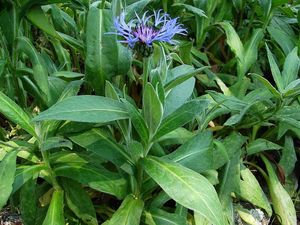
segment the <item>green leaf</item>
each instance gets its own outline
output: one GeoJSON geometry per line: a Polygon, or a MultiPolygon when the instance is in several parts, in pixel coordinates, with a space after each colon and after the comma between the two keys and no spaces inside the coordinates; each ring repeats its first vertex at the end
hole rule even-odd
{"type": "Polygon", "coordinates": [[[81,185],[76,182],[71,180],[72,179],[64,179],[62,183],[63,183],[63,187],[65,192],[65,196],[68,207],[74,212],[74,214],[84,222],[84,224],[91,225],[96,225],[98,224],[94,207],[89,195],[87,193],[81,186],[81,185]]]}
{"type": "Polygon", "coordinates": [[[165,85],[165,90],[168,91],[177,86],[188,80],[197,74],[204,70],[208,68],[209,67],[203,67],[196,69],[190,72],[187,72],[173,79],[165,85]]]}
{"type": "Polygon", "coordinates": [[[43,59],[37,51],[29,39],[25,37],[18,37],[17,40],[17,46],[18,52],[19,54],[23,52],[24,53],[29,57],[33,67],[33,76],[37,86],[38,86],[38,89],[42,92],[42,96],[45,103],[48,104],[48,96],[50,96],[50,91],[48,79],[48,73],[46,68],[43,59]]]}
{"type": "Polygon", "coordinates": [[[210,132],[202,132],[204,133],[199,133],[179,147],[179,148],[174,151],[166,156],[164,157],[170,160],[178,163],[184,166],[197,172],[202,172],[207,170],[212,169],[213,164],[212,133],[210,132]]]}
{"type": "Polygon", "coordinates": [[[166,211],[159,209],[151,209],[151,211],[146,211],[145,214],[146,219],[145,217],[146,224],[161,225],[186,225],[187,223],[186,219],[182,216],[178,214],[174,213],[170,213],[166,211]],[[152,220],[152,224],[151,222],[152,220]]]}
{"type": "Polygon", "coordinates": [[[281,158],[279,163],[280,165],[283,169],[286,177],[290,175],[294,170],[295,166],[295,164],[297,161],[297,156],[295,150],[293,138],[290,136],[286,135],[285,138],[285,142],[281,158]]]}
{"type": "Polygon", "coordinates": [[[36,136],[35,131],[35,129],[32,123],[31,122],[31,118],[23,111],[21,107],[3,93],[0,90],[0,102],[1,108],[0,106],[0,111],[3,115],[16,124],[19,125],[26,131],[33,136],[36,136]]]}
{"type": "Polygon", "coordinates": [[[206,16],[204,11],[198,8],[191,5],[179,3],[176,3],[171,6],[176,6],[183,7],[194,14],[199,16],[202,17],[208,17],[206,16]]]}
{"type": "Polygon", "coordinates": [[[262,157],[262,158],[266,166],[269,177],[266,177],[266,178],[272,201],[274,210],[278,218],[282,225],[293,225],[297,224],[297,218],[295,209],[294,204],[291,198],[278,179],[276,174],[270,162],[263,156],[262,157]]]}
{"type": "Polygon", "coordinates": [[[202,113],[207,107],[209,102],[205,100],[193,100],[188,102],[179,108],[171,114],[165,118],[164,119],[161,124],[156,134],[153,139],[156,140],[163,136],[164,135],[184,125],[195,118],[195,116],[196,116],[202,113]]]}
{"type": "Polygon", "coordinates": [[[40,6],[33,6],[27,11],[26,16],[30,22],[46,33],[55,38],[60,39],[60,37],[57,33],[53,25],[51,24],[40,6]]]}
{"type": "Polygon", "coordinates": [[[36,179],[29,179],[23,186],[20,193],[20,207],[22,218],[22,222],[26,225],[31,225],[36,224],[37,215],[38,209],[37,210],[38,204],[38,200],[36,191],[37,187],[36,183],[36,179]]]}
{"type": "Polygon", "coordinates": [[[184,167],[179,164],[171,162],[154,157],[145,157],[142,162],[146,172],[158,183],[167,194],[177,202],[185,207],[195,211],[204,216],[216,225],[223,225],[227,224],[224,220],[222,209],[218,196],[214,188],[205,177],[189,169],[184,167]]]}
{"type": "Polygon", "coordinates": [[[149,131],[147,127],[144,119],[141,114],[135,106],[133,106],[130,102],[125,99],[121,99],[124,104],[127,110],[133,125],[140,137],[142,141],[142,142],[147,143],[147,142],[149,138],[149,131]]]}
{"type": "Polygon", "coordinates": [[[62,100],[67,98],[68,97],[74,96],[77,95],[83,82],[82,80],[78,80],[76,81],[72,81],[68,83],[62,92],[58,100],[58,101],[62,101],[62,100]]]}
{"type": "Polygon", "coordinates": [[[51,76],[66,78],[80,78],[84,77],[84,74],[70,71],[58,71],[54,73],[51,76]]]}
{"type": "Polygon", "coordinates": [[[287,33],[280,29],[278,29],[272,26],[268,26],[267,28],[268,32],[272,38],[273,39],[278,43],[283,51],[284,51],[285,55],[287,55],[292,51],[295,46],[295,41],[294,43],[293,37],[292,37],[287,33]]]}
{"type": "Polygon", "coordinates": [[[149,129],[151,137],[152,136],[156,133],[156,132],[161,122],[163,113],[163,109],[162,104],[159,99],[153,87],[149,82],[145,86],[143,97],[143,113],[144,117],[149,129]]]}
{"type": "Polygon", "coordinates": [[[261,76],[257,74],[250,74],[254,77],[260,81],[264,86],[266,88],[273,94],[276,98],[281,99],[281,95],[280,92],[277,91],[268,80],[261,76]]]}
{"type": "Polygon", "coordinates": [[[300,63],[300,62],[297,52],[298,54],[298,49],[296,46],[287,56],[285,60],[283,71],[282,70],[283,85],[285,88],[293,81],[294,81],[298,78],[298,74],[300,63]]]}
{"type": "Polygon", "coordinates": [[[280,93],[282,93],[284,89],[284,84],[282,76],[277,64],[274,57],[267,44],[266,43],[267,54],[271,70],[273,78],[275,82],[280,93]]]}
{"type": "Polygon", "coordinates": [[[42,143],[40,148],[41,148],[42,151],[46,151],[55,148],[60,148],[65,147],[71,149],[72,149],[72,142],[62,137],[50,137],[42,143]]]}
{"type": "Polygon", "coordinates": [[[82,166],[82,163],[66,163],[57,165],[54,169],[56,175],[71,178],[96,190],[116,196],[118,198],[123,198],[127,193],[127,184],[126,180],[116,173],[111,172],[100,166],[96,167],[87,164],[82,166]]]}
{"type": "Polygon", "coordinates": [[[191,78],[187,80],[175,87],[170,90],[166,97],[164,104],[164,117],[165,117],[172,113],[177,109],[183,105],[191,96],[193,92],[195,84],[195,78],[191,77],[193,78],[191,78]]]}
{"type": "Polygon", "coordinates": [[[247,151],[248,155],[250,155],[267,150],[278,150],[282,149],[282,146],[280,146],[272,142],[265,139],[258,138],[250,143],[247,147],[247,151]]]}
{"type": "Polygon", "coordinates": [[[0,186],[0,191],[1,189],[0,196],[0,209],[2,209],[6,204],[6,203],[10,196],[13,189],[12,184],[13,186],[15,172],[16,170],[16,160],[17,154],[16,150],[11,152],[7,153],[0,163],[0,181],[1,179],[0,186]]]}
{"type": "Polygon", "coordinates": [[[114,213],[112,217],[107,224],[110,225],[138,225],[140,224],[140,220],[144,205],[143,201],[131,195],[128,195],[124,200],[118,210],[114,213]]]}
{"type": "Polygon", "coordinates": [[[104,159],[110,161],[116,165],[116,166],[121,167],[124,163],[129,162],[133,163],[132,160],[129,155],[124,149],[121,145],[120,145],[113,139],[109,137],[107,133],[102,130],[98,129],[93,129],[86,132],[80,133],[81,134],[71,135],[69,138],[74,142],[84,148],[95,153],[104,159]]]}
{"type": "Polygon", "coordinates": [[[63,100],[54,105],[47,110],[41,113],[36,117],[35,116],[34,121],[51,120],[67,120],[81,122],[102,123],[128,118],[128,115],[123,104],[117,101],[107,98],[100,96],[74,96],[63,100]]]}
{"type": "Polygon", "coordinates": [[[195,225],[211,225],[211,224],[205,217],[200,214],[196,212],[194,212],[194,217],[195,225]]]}
{"type": "Polygon", "coordinates": [[[36,164],[38,165],[34,165],[26,166],[28,165],[18,166],[18,167],[16,171],[15,178],[13,185],[13,193],[14,193],[22,187],[25,183],[31,179],[36,179],[38,176],[41,170],[45,170],[48,168],[43,164],[36,164]]]}
{"type": "Polygon", "coordinates": [[[95,90],[99,94],[104,94],[105,80],[117,75],[126,74],[130,67],[131,56],[129,50],[117,42],[117,38],[116,35],[107,32],[113,32],[113,18],[111,10],[99,9],[96,7],[92,6],[89,10],[87,17],[86,34],[86,58],[85,63],[86,75],[86,79],[89,83],[95,90]]]}
{"type": "Polygon", "coordinates": [[[64,216],[64,209],[63,211],[64,203],[63,205],[64,199],[64,192],[61,190],[55,190],[53,193],[50,205],[47,212],[45,220],[44,220],[42,225],[65,225],[64,216]]]}
{"type": "Polygon", "coordinates": [[[239,187],[240,173],[240,162],[241,150],[240,148],[222,170],[220,175],[221,181],[218,192],[219,196],[223,209],[226,214],[226,218],[230,225],[234,223],[234,217],[233,202],[231,194],[233,192],[239,192],[240,186],[239,187]]]}
{"type": "Polygon", "coordinates": [[[145,7],[152,1],[150,0],[141,0],[137,1],[133,1],[133,3],[129,5],[127,5],[125,9],[126,13],[126,20],[130,20],[134,18],[135,16],[136,18],[136,14],[134,13],[138,12],[136,13],[142,12],[145,7]]]}
{"type": "Polygon", "coordinates": [[[265,209],[269,216],[273,215],[272,214],[272,209],[268,200],[259,183],[256,178],[248,168],[244,167],[241,169],[241,173],[240,188],[240,192],[237,193],[240,197],[253,204],[254,205],[259,207],[265,209]]]}
{"type": "Polygon", "coordinates": [[[263,30],[264,29],[258,29],[254,30],[252,35],[250,39],[245,45],[245,52],[243,57],[243,61],[241,65],[241,74],[245,75],[246,73],[257,60],[258,52],[258,47],[264,35],[263,30]]]}
{"type": "Polygon", "coordinates": [[[241,62],[243,61],[244,53],[244,48],[242,43],[238,35],[232,25],[228,22],[222,22],[220,24],[225,31],[227,38],[227,42],[231,49],[235,54],[239,61],[241,62]]]}

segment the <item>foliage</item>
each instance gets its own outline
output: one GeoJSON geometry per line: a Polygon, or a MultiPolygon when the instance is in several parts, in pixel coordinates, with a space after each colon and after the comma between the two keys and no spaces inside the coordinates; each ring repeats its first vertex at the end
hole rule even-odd
{"type": "Polygon", "coordinates": [[[113,0],[109,1],[69,0],[0,0],[0,114],[0,208],[10,205],[19,209],[25,225],[74,224],[136,225],[140,224],[159,225],[168,224],[219,225],[234,224],[237,213],[245,221],[255,223],[255,218],[249,213],[251,208],[260,208],[271,220],[284,225],[295,225],[300,207],[297,171],[300,133],[300,99],[299,58],[300,2],[296,0],[234,0],[230,1],[214,0],[201,1],[195,0],[113,0]],[[173,18],[177,17],[187,30],[188,36],[176,36],[177,45],[155,42],[153,46],[153,54],[145,58],[119,42],[113,26],[113,20],[124,11],[127,21],[152,9],[162,9],[173,18]]]}

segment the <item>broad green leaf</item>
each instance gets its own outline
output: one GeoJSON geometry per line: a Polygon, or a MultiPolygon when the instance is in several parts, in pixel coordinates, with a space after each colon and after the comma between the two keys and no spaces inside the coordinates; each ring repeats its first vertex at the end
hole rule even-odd
{"type": "Polygon", "coordinates": [[[83,82],[82,80],[78,80],[76,81],[72,81],[68,83],[62,92],[58,100],[59,101],[61,101],[66,98],[69,97],[77,95],[83,82]]]}
{"type": "Polygon", "coordinates": [[[70,71],[58,71],[54,73],[50,76],[60,77],[67,78],[79,78],[84,77],[84,74],[80,73],[78,73],[70,71]]]}
{"type": "Polygon", "coordinates": [[[128,118],[128,113],[127,113],[123,104],[117,101],[107,98],[100,96],[74,96],[65,99],[49,108],[49,109],[41,113],[36,117],[35,116],[34,121],[51,120],[68,120],[80,122],[102,123],[128,118]]]}
{"type": "Polygon", "coordinates": [[[0,186],[0,191],[1,189],[0,196],[0,209],[1,209],[6,205],[7,201],[9,198],[13,189],[12,184],[13,186],[15,172],[16,170],[16,160],[17,154],[16,150],[11,152],[7,153],[0,163],[0,181],[1,179],[0,186]]]}
{"type": "MultiPolygon", "coordinates": [[[[128,118],[128,120],[125,120],[117,121],[117,123],[127,143],[131,138],[131,133],[130,135],[131,129],[131,122],[128,118]]],[[[105,90],[105,96],[108,97],[109,97],[115,100],[121,101],[118,93],[117,92],[116,88],[108,81],[106,81],[105,90]]]]}
{"type": "Polygon", "coordinates": [[[283,51],[284,51],[285,55],[287,55],[292,51],[295,46],[295,44],[293,38],[287,33],[282,30],[272,26],[268,26],[267,28],[268,32],[275,41],[279,44],[283,51]]]}
{"type": "Polygon", "coordinates": [[[224,30],[226,34],[227,40],[227,42],[231,49],[235,54],[239,61],[241,62],[243,61],[244,53],[244,48],[242,43],[238,35],[232,25],[228,22],[222,22],[220,24],[224,30]]]}
{"type": "MultiPolygon", "coordinates": [[[[222,142],[218,140],[214,140],[213,143],[214,143],[213,160],[213,167],[214,169],[218,169],[224,165],[229,161],[229,153],[232,154],[232,153],[227,150],[225,146],[222,142]]],[[[231,151],[233,149],[234,153],[237,152],[236,147],[235,148],[230,148],[231,151]]],[[[226,137],[229,138],[231,138],[231,135],[230,135],[226,137]]]]}
{"type": "Polygon", "coordinates": [[[85,63],[86,75],[86,79],[95,90],[99,94],[104,94],[105,80],[117,75],[126,74],[130,67],[131,56],[129,50],[117,42],[117,38],[115,34],[108,33],[113,31],[113,18],[111,10],[101,9],[96,8],[98,7],[90,7],[87,17],[86,34],[86,56],[85,63]]]}
{"type": "Polygon", "coordinates": [[[36,224],[36,220],[38,211],[37,206],[38,208],[37,188],[36,179],[30,179],[23,185],[21,190],[20,193],[20,209],[22,217],[22,222],[26,225],[31,225],[36,224]]]}
{"type": "Polygon", "coordinates": [[[146,211],[145,214],[145,223],[151,225],[151,224],[158,225],[186,225],[187,223],[186,219],[182,216],[178,214],[174,213],[170,213],[166,211],[159,209],[151,209],[151,211],[146,211]],[[152,224],[151,222],[152,220],[152,224]]]}
{"type": "Polygon", "coordinates": [[[221,93],[220,93],[213,91],[208,91],[209,95],[213,98],[215,102],[222,106],[223,106],[231,111],[242,111],[247,105],[247,103],[233,96],[228,96],[221,93]]]}
{"type": "Polygon", "coordinates": [[[58,137],[59,136],[55,137],[51,137],[46,140],[42,143],[40,148],[41,148],[42,151],[46,151],[55,148],[60,148],[64,147],[67,148],[72,149],[72,142],[62,137],[58,137]]]}
{"type": "Polygon", "coordinates": [[[252,35],[249,41],[244,45],[245,51],[243,57],[243,61],[240,67],[240,73],[243,75],[247,74],[246,73],[256,61],[257,60],[258,52],[258,47],[264,35],[263,33],[263,29],[258,29],[254,30],[252,35]]]}
{"type": "Polygon", "coordinates": [[[48,169],[47,168],[44,164],[36,164],[38,165],[33,165],[27,166],[29,165],[18,166],[16,171],[13,186],[13,193],[14,193],[22,187],[25,183],[31,179],[36,179],[41,171],[44,170],[48,169]]]}
{"type": "Polygon", "coordinates": [[[200,68],[192,70],[194,71],[188,72],[187,72],[173,79],[165,85],[165,90],[168,91],[184,82],[191,78],[202,71],[208,68],[209,67],[202,67],[200,68]]]}
{"type": "Polygon", "coordinates": [[[165,135],[161,138],[159,139],[161,144],[165,146],[170,145],[183,144],[190,139],[195,135],[194,133],[182,127],[180,127],[165,135]]]}
{"type": "Polygon", "coordinates": [[[278,217],[278,218],[282,225],[296,225],[297,223],[297,218],[295,209],[294,204],[291,198],[278,179],[274,169],[273,168],[270,162],[263,156],[262,157],[262,158],[266,166],[267,171],[269,177],[266,177],[267,182],[271,197],[275,213],[278,217]]]}
{"type": "Polygon", "coordinates": [[[191,5],[179,3],[176,3],[171,6],[176,6],[183,7],[187,10],[191,12],[195,15],[197,15],[201,17],[206,17],[205,12],[199,8],[195,7],[191,5]]]}
{"type": "Polygon", "coordinates": [[[64,209],[63,211],[64,205],[64,192],[61,190],[55,190],[53,193],[50,205],[47,212],[45,220],[44,220],[42,225],[65,225],[64,214],[64,209]]]}
{"type": "Polygon", "coordinates": [[[213,160],[212,137],[212,132],[204,132],[196,135],[192,138],[186,142],[177,149],[171,153],[165,156],[165,158],[178,163],[184,166],[197,172],[202,172],[211,169],[213,165],[213,160]]]}
{"type": "Polygon", "coordinates": [[[40,55],[37,51],[34,46],[28,38],[24,37],[18,37],[17,40],[17,46],[18,52],[19,54],[23,52],[24,53],[29,57],[33,67],[33,76],[36,83],[37,86],[38,84],[38,89],[42,92],[42,96],[45,103],[48,104],[48,96],[50,96],[49,84],[48,79],[48,73],[46,68],[45,67],[45,63],[40,55]]]}
{"type": "Polygon", "coordinates": [[[71,48],[75,49],[81,53],[83,54],[84,50],[83,42],[80,40],[74,38],[66,34],[59,32],[57,32],[59,35],[63,40],[63,42],[70,46],[71,48]]]}
{"type": "Polygon", "coordinates": [[[18,105],[12,100],[3,93],[0,90],[0,102],[1,108],[0,106],[0,111],[3,115],[16,124],[20,126],[26,131],[33,136],[35,136],[35,129],[33,125],[30,120],[31,120],[27,113],[25,113],[19,105],[18,105]]]}
{"type": "Polygon", "coordinates": [[[87,185],[93,189],[116,196],[118,198],[123,198],[127,193],[127,184],[126,180],[116,173],[111,172],[104,168],[99,166],[95,167],[91,165],[86,164],[82,166],[82,163],[67,163],[63,164],[58,164],[54,169],[56,175],[70,178],[75,180],[80,183],[87,185]]]}
{"type": "Polygon", "coordinates": [[[172,113],[186,102],[191,96],[193,92],[195,84],[195,78],[190,78],[177,86],[171,89],[170,91],[167,95],[165,99],[164,106],[164,117],[165,117],[172,113]]]}
{"type": "Polygon", "coordinates": [[[65,192],[65,196],[68,207],[74,212],[74,214],[84,222],[84,224],[91,225],[96,225],[98,224],[94,207],[89,195],[88,194],[81,186],[81,185],[76,182],[71,180],[72,179],[64,179],[63,182],[63,187],[65,192]]]}
{"type": "Polygon", "coordinates": [[[0,16],[0,23],[1,33],[7,42],[8,47],[11,51],[11,48],[16,36],[17,36],[17,31],[13,28],[15,28],[18,22],[18,20],[16,16],[15,15],[16,13],[14,8],[12,7],[1,7],[0,16]]]}
{"type": "Polygon", "coordinates": [[[226,126],[233,126],[239,123],[240,123],[243,118],[255,103],[256,102],[252,102],[252,103],[247,104],[244,109],[243,109],[237,114],[232,115],[223,125],[226,126]]]}
{"type": "Polygon", "coordinates": [[[272,74],[273,78],[280,93],[282,93],[284,89],[284,84],[282,76],[278,66],[273,55],[268,46],[269,45],[266,45],[267,53],[268,58],[272,74]]]}
{"type": "Polygon", "coordinates": [[[142,12],[145,7],[152,1],[150,0],[140,0],[138,1],[133,1],[133,3],[129,5],[128,4],[125,8],[126,14],[126,19],[128,19],[128,21],[134,18],[135,16],[136,18],[136,12],[138,13],[142,12]]]}
{"type": "Polygon", "coordinates": [[[132,122],[133,126],[136,130],[142,140],[143,143],[147,143],[147,142],[149,138],[149,131],[146,125],[146,123],[144,119],[141,114],[135,106],[133,106],[130,102],[125,99],[121,99],[124,104],[126,108],[132,122]]]}
{"type": "Polygon", "coordinates": [[[284,84],[284,88],[286,88],[290,83],[298,78],[298,73],[300,64],[300,60],[297,53],[298,53],[298,48],[296,47],[288,54],[285,60],[284,67],[282,72],[282,76],[284,84]]]}
{"type": "Polygon", "coordinates": [[[205,217],[200,214],[196,212],[194,212],[194,217],[195,225],[212,225],[205,217]]]}
{"type": "Polygon", "coordinates": [[[144,205],[143,201],[131,195],[128,195],[123,201],[121,205],[118,210],[114,213],[112,217],[107,224],[110,225],[138,225],[140,224],[140,220],[144,205]]]}
{"type": "Polygon", "coordinates": [[[60,39],[60,37],[57,33],[55,29],[52,24],[51,24],[40,6],[33,6],[27,11],[26,16],[30,22],[46,33],[55,38],[60,39]]]}
{"type": "Polygon", "coordinates": [[[180,78],[181,77],[186,77],[190,75],[190,74],[194,74],[195,70],[195,68],[194,67],[190,65],[186,65],[184,64],[171,69],[166,72],[168,73],[166,79],[166,80],[164,85],[169,84],[169,85],[173,82],[180,78]]]}
{"type": "Polygon", "coordinates": [[[49,85],[49,90],[50,92],[48,98],[48,105],[49,107],[56,103],[59,99],[67,85],[67,82],[60,78],[56,77],[50,77],[49,75],[48,79],[49,85]]]}
{"type": "Polygon", "coordinates": [[[272,209],[268,200],[259,183],[256,178],[248,168],[244,167],[241,170],[240,190],[237,194],[242,198],[256,206],[265,209],[269,216],[273,215],[272,214],[272,209]]]}
{"type": "Polygon", "coordinates": [[[250,211],[246,209],[241,206],[237,206],[239,207],[236,207],[236,210],[239,216],[242,220],[244,222],[247,224],[254,225],[258,225],[256,224],[262,223],[258,220],[259,219],[255,217],[250,211]]]}
{"type": "Polygon", "coordinates": [[[281,99],[281,95],[280,92],[277,91],[268,80],[261,76],[257,74],[250,74],[257,79],[262,83],[264,87],[268,89],[274,96],[275,97],[279,99],[281,99]]]}
{"type": "Polygon", "coordinates": [[[251,142],[250,143],[247,147],[247,151],[248,155],[254,154],[260,152],[268,150],[278,150],[282,149],[282,146],[276,144],[272,142],[265,139],[263,139],[259,138],[251,142]]]}
{"type": "Polygon", "coordinates": [[[286,177],[290,175],[294,170],[295,166],[295,164],[297,161],[297,156],[295,150],[294,142],[292,137],[287,135],[285,137],[285,142],[284,147],[282,151],[282,155],[279,163],[280,165],[283,169],[286,177]]]}
{"type": "Polygon", "coordinates": [[[171,114],[165,118],[163,120],[155,136],[154,135],[154,140],[158,139],[164,135],[184,125],[195,118],[195,117],[203,112],[204,112],[207,107],[209,102],[205,100],[192,100],[183,105],[171,114]]]}
{"type": "Polygon", "coordinates": [[[205,177],[187,168],[180,165],[180,164],[171,162],[154,157],[145,157],[142,162],[145,170],[162,188],[167,194],[177,202],[185,207],[195,211],[204,216],[209,220],[216,225],[223,225],[227,224],[224,219],[221,205],[216,192],[214,188],[205,177]]]}
{"type": "Polygon", "coordinates": [[[163,107],[153,87],[150,83],[147,83],[144,90],[143,99],[143,112],[144,118],[148,126],[150,133],[152,137],[156,132],[161,122],[163,113],[163,107]]]}
{"type": "Polygon", "coordinates": [[[74,142],[84,148],[85,148],[90,151],[94,152],[104,159],[110,161],[116,165],[116,166],[121,167],[124,163],[128,162],[132,162],[132,160],[129,155],[121,145],[120,145],[105,132],[103,130],[97,129],[93,129],[86,132],[80,133],[75,135],[71,135],[69,138],[74,142]]]}
{"type": "MultiPolygon", "coordinates": [[[[84,164],[88,163],[88,160],[87,155],[83,154],[82,156],[81,154],[69,151],[61,151],[59,152],[51,153],[49,160],[51,165],[58,164],[70,163],[71,162],[73,163],[84,164]]],[[[99,163],[101,163],[100,161],[99,163]]]]}
{"type": "Polygon", "coordinates": [[[240,162],[241,150],[239,149],[238,151],[225,166],[222,170],[220,176],[221,183],[220,183],[218,192],[219,196],[223,209],[226,214],[226,218],[230,225],[234,223],[234,215],[233,202],[231,194],[232,192],[235,193],[239,192],[240,188],[239,184],[240,176],[240,162]]]}

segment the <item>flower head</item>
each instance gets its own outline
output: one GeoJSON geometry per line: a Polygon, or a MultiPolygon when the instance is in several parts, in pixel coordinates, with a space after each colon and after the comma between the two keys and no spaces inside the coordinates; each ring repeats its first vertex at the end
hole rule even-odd
{"type": "Polygon", "coordinates": [[[114,20],[114,25],[116,29],[114,33],[125,38],[119,42],[127,43],[133,49],[137,43],[138,44],[148,47],[152,47],[153,42],[166,42],[172,44],[176,44],[176,41],[173,40],[174,35],[177,34],[186,35],[187,31],[183,27],[183,25],[178,23],[178,18],[172,19],[169,15],[165,13],[161,13],[161,10],[158,11],[154,11],[152,15],[148,15],[146,11],[141,18],[136,14],[136,18],[131,20],[127,24],[125,21],[125,13],[122,11],[121,15],[114,20]]]}

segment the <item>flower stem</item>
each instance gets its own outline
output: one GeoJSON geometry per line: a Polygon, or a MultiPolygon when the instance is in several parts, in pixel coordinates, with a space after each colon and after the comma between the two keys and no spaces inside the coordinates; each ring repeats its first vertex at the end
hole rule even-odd
{"type": "Polygon", "coordinates": [[[144,89],[148,81],[149,75],[149,67],[150,57],[144,57],[143,60],[143,78],[142,76],[143,82],[143,92],[144,94],[144,89]]]}

